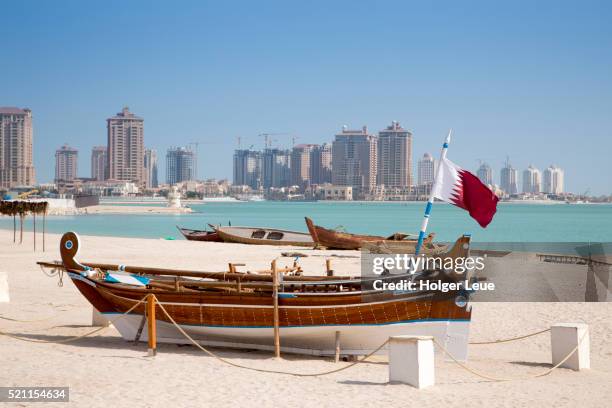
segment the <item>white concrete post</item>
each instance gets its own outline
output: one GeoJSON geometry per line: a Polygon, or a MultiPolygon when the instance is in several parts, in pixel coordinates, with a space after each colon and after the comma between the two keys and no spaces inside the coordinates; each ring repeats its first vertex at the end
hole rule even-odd
{"type": "Polygon", "coordinates": [[[9,292],[8,277],[8,276],[6,272],[0,272],[0,303],[5,302],[7,303],[10,302],[9,292]]]}
{"type": "Polygon", "coordinates": [[[435,384],[434,357],[433,336],[416,336],[402,335],[400,336],[392,336],[389,340],[389,383],[397,382],[409,384],[417,388],[424,388],[435,384]]]}
{"type": "Polygon", "coordinates": [[[92,326],[94,326],[105,327],[110,325],[110,321],[94,307],[92,307],[92,326]]]}
{"type": "Polygon", "coordinates": [[[577,349],[560,367],[570,368],[577,371],[590,368],[590,355],[589,334],[588,325],[584,323],[559,323],[551,326],[551,339],[552,361],[553,366],[560,362],[573,350],[577,347],[577,349]]]}

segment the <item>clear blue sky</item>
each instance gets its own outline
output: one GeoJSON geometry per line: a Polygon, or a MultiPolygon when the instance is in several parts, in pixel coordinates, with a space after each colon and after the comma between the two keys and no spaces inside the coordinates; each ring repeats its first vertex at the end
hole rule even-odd
{"type": "MultiPolygon", "coordinates": [[[[494,166],[496,182],[506,154],[520,171],[532,163],[541,169],[554,162],[565,169],[568,191],[612,194],[612,2],[572,1],[443,2],[267,1],[224,2],[48,1],[2,1],[0,17],[0,106],[30,107],[35,117],[35,162],[39,182],[53,179],[54,150],[65,142],[80,149],[79,174],[88,177],[91,146],[105,143],[105,120],[126,105],[145,119],[145,144],[158,150],[162,180],[165,172],[165,152],[168,147],[201,140],[200,177],[231,177],[231,155],[239,135],[246,145],[262,145],[261,132],[291,132],[302,142],[329,142],[343,124],[356,128],[366,124],[376,132],[395,119],[414,132],[415,160],[426,151],[435,153],[449,126],[456,132],[448,157],[472,171],[480,158],[494,166]]],[[[291,145],[290,137],[280,137],[280,144],[291,145]]]]}

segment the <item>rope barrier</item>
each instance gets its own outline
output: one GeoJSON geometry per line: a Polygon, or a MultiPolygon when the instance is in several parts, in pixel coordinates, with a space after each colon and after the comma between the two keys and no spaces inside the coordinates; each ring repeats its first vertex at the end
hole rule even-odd
{"type": "Polygon", "coordinates": [[[232,362],[224,358],[217,355],[204,347],[195,340],[179,326],[166,310],[161,303],[157,302],[156,298],[156,303],[165,315],[178,330],[181,334],[197,347],[212,357],[224,363],[234,367],[259,372],[267,373],[288,375],[300,377],[314,377],[327,375],[343,371],[354,366],[359,363],[363,362],[380,350],[390,341],[387,340],[374,350],[362,358],[343,367],[327,371],[316,373],[299,373],[276,370],[261,369],[253,367],[246,366],[232,362]]]}
{"type": "Polygon", "coordinates": [[[540,331],[529,334],[511,338],[506,339],[502,339],[490,341],[474,342],[469,342],[470,345],[480,345],[495,344],[509,342],[527,338],[538,335],[543,333],[548,332],[552,329],[548,328],[540,331]]]}
{"type": "Polygon", "coordinates": [[[58,316],[57,314],[41,319],[26,320],[22,320],[0,315],[0,319],[1,319],[14,322],[25,323],[33,323],[51,320],[52,319],[58,316]]]}
{"type": "Polygon", "coordinates": [[[148,295],[140,300],[129,309],[127,311],[111,320],[110,319],[109,326],[101,327],[81,335],[61,340],[50,341],[46,340],[33,339],[15,335],[11,333],[0,331],[0,335],[27,342],[38,343],[55,343],[60,344],[72,342],[91,335],[106,329],[112,324],[124,317],[136,308],[140,304],[144,303],[148,295]]]}
{"type": "MultiPolygon", "coordinates": [[[[315,377],[327,375],[343,371],[363,362],[382,349],[382,348],[390,342],[387,340],[374,350],[360,359],[343,367],[316,373],[300,373],[276,370],[263,369],[241,365],[219,356],[201,345],[186,332],[172,317],[158,300],[155,295],[146,295],[125,312],[110,321],[110,325],[123,318],[132,311],[139,305],[145,302],[148,296],[153,296],[156,303],[164,314],[183,336],[202,351],[221,362],[234,367],[258,372],[287,375],[302,377],[315,377]]],[[[520,378],[504,378],[496,377],[475,370],[458,360],[441,344],[433,337],[434,344],[455,363],[472,374],[481,378],[496,382],[503,382],[537,378],[548,375],[567,361],[579,348],[585,338],[587,337],[588,331],[586,331],[580,339],[576,347],[571,351],[557,364],[541,373],[520,378]]],[[[59,344],[71,342],[94,334],[109,327],[105,326],[84,334],[66,339],[55,341],[32,339],[1,331],[0,334],[15,339],[28,342],[41,343],[55,343],[59,344]]],[[[526,338],[550,331],[550,328],[533,333],[513,338],[486,342],[477,342],[469,344],[491,344],[507,342],[526,338]]]]}
{"type": "Polygon", "coordinates": [[[541,373],[520,378],[501,378],[492,376],[475,370],[469,367],[465,364],[459,361],[442,345],[434,338],[433,341],[450,359],[462,368],[471,373],[481,378],[496,382],[503,382],[539,378],[548,375],[567,361],[579,348],[583,341],[588,336],[588,331],[586,331],[579,340],[575,348],[571,351],[558,363],[549,369],[541,373]]]}

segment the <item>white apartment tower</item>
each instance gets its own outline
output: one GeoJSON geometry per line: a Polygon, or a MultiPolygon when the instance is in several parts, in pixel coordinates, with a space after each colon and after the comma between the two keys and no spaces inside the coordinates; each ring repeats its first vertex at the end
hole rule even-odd
{"type": "Polygon", "coordinates": [[[408,187],[413,185],[412,146],[412,133],[404,129],[400,126],[399,122],[393,121],[390,126],[378,133],[378,150],[377,157],[378,163],[377,170],[378,184],[387,187],[408,187]]]}
{"type": "Polygon", "coordinates": [[[544,170],[543,179],[543,192],[551,194],[560,194],[564,192],[564,171],[560,168],[554,165],[550,165],[547,169],[544,170]]]}
{"type": "Polygon", "coordinates": [[[77,177],[78,161],[78,150],[65,144],[60,149],[56,150],[55,157],[56,161],[55,170],[55,183],[67,182],[71,182],[77,177]]]}
{"type": "Polygon", "coordinates": [[[485,163],[482,163],[478,169],[477,172],[477,176],[483,184],[487,185],[488,186],[493,185],[493,176],[492,169],[489,164],[485,163]]]}
{"type": "Polygon", "coordinates": [[[422,159],[419,160],[418,165],[417,179],[418,179],[417,185],[421,186],[428,185],[433,185],[435,177],[435,160],[430,153],[425,153],[422,159]]]}
{"type": "Polygon", "coordinates": [[[32,119],[32,113],[30,109],[23,109],[11,107],[0,107],[0,188],[10,188],[18,186],[32,186],[35,182],[35,172],[33,164],[32,151],[33,140],[32,119]]]}
{"type": "Polygon", "coordinates": [[[510,195],[517,194],[518,190],[518,186],[517,182],[518,176],[518,172],[510,163],[507,159],[505,165],[501,170],[500,175],[500,186],[502,190],[506,193],[510,195]]]}
{"type": "Polygon", "coordinates": [[[532,193],[536,194],[541,192],[541,172],[536,168],[531,165],[523,172],[523,186],[522,193],[532,193]]]}
{"type": "Polygon", "coordinates": [[[106,172],[108,167],[107,158],[107,146],[93,146],[91,154],[91,178],[97,181],[101,181],[106,180],[107,176],[106,172]]]}

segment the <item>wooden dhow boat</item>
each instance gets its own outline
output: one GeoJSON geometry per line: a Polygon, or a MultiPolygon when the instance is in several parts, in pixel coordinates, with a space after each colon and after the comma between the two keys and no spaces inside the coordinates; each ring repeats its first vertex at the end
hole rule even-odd
{"type": "Polygon", "coordinates": [[[308,233],[269,228],[233,226],[211,226],[223,242],[262,245],[275,245],[298,246],[313,247],[314,243],[308,233]]]}
{"type": "MultiPolygon", "coordinates": [[[[471,312],[467,302],[469,295],[461,291],[386,291],[371,289],[363,277],[304,276],[297,265],[273,271],[280,273],[280,289],[268,270],[257,273],[241,273],[230,267],[230,272],[204,272],[84,262],[76,260],[81,241],[76,233],[64,233],[60,243],[61,263],[37,262],[42,267],[63,269],[81,293],[99,312],[111,318],[133,309],[130,313],[115,320],[114,325],[125,340],[147,340],[147,326],[145,322],[145,304],[136,304],[148,294],[156,295],[157,342],[190,343],[160,310],[160,303],[181,328],[200,344],[248,349],[273,350],[274,315],[278,317],[281,351],[304,354],[331,355],[335,354],[337,333],[340,339],[341,355],[363,355],[375,350],[392,335],[432,335],[459,359],[466,353],[471,312]]],[[[395,279],[409,276],[416,280],[454,280],[455,271],[424,271],[416,274],[382,278],[395,279]]],[[[470,238],[465,236],[458,239],[446,256],[454,258],[468,256],[470,238]]]]}
{"type": "MultiPolygon", "coordinates": [[[[365,243],[374,243],[379,244],[401,242],[401,248],[407,253],[414,252],[417,240],[417,236],[401,233],[395,233],[387,237],[380,236],[355,234],[328,229],[314,224],[310,218],[305,217],[305,221],[312,239],[316,245],[330,249],[357,250],[363,248],[365,243]]],[[[426,251],[431,245],[435,234],[431,233],[425,238],[423,247],[426,251]]]]}
{"type": "Polygon", "coordinates": [[[177,226],[177,228],[180,232],[187,240],[196,241],[218,242],[222,242],[222,240],[219,236],[215,230],[200,230],[190,229],[184,228],[177,226]]]}

